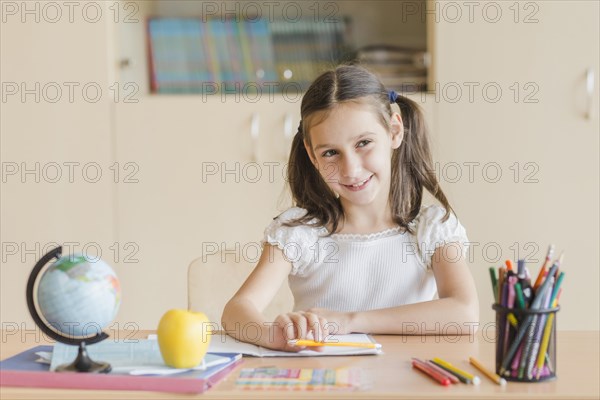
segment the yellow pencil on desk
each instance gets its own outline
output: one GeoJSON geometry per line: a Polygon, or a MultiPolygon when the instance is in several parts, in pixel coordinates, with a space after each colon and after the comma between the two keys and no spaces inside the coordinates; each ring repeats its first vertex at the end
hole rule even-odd
{"type": "Polygon", "coordinates": [[[481,381],[480,378],[460,369],[445,361],[441,359],[436,357],[432,361],[439,366],[444,369],[458,377],[464,383],[470,383],[474,385],[479,385],[481,381]]]}
{"type": "Polygon", "coordinates": [[[333,346],[348,347],[356,347],[374,349],[381,349],[382,345],[378,343],[350,342],[318,342],[313,340],[303,339],[294,339],[292,340],[288,340],[288,344],[292,346],[296,346],[300,347],[304,346],[309,347],[333,346]]]}

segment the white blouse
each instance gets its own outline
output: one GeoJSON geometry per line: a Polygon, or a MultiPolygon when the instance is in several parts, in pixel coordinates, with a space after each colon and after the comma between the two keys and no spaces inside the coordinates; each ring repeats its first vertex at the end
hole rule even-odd
{"type": "Polygon", "coordinates": [[[305,310],[316,307],[339,311],[365,311],[431,300],[437,297],[437,289],[431,266],[431,258],[436,248],[449,243],[460,245],[462,256],[466,255],[468,241],[465,230],[453,213],[446,222],[440,222],[446,210],[438,205],[422,206],[419,214],[410,224],[415,233],[401,232],[400,226],[371,234],[334,234],[328,237],[327,228],[314,226],[315,220],[308,224],[292,227],[282,226],[284,222],[306,215],[306,209],[296,207],[290,208],[275,218],[265,230],[263,242],[279,247],[293,266],[289,276],[289,285],[295,300],[294,310],[305,310]]]}

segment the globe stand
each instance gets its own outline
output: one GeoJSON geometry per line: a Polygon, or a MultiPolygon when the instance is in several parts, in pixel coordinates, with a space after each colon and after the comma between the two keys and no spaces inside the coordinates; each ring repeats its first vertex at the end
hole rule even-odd
{"type": "Polygon", "coordinates": [[[78,354],[75,360],[70,364],[65,364],[57,367],[56,372],[63,372],[106,373],[111,372],[111,365],[107,363],[93,361],[89,356],[87,352],[86,344],[93,344],[108,338],[107,334],[103,332],[91,337],[76,338],[64,336],[50,328],[40,316],[35,305],[34,296],[34,287],[38,276],[43,267],[49,262],[54,259],[60,259],[63,247],[59,246],[46,254],[38,261],[32,270],[29,277],[26,290],[27,305],[30,313],[34,321],[41,331],[49,337],[59,342],[70,345],[75,345],[79,347],[78,354]]]}
{"type": "Polygon", "coordinates": [[[81,342],[79,346],[78,354],[75,360],[70,364],[64,364],[57,367],[55,371],[58,372],[79,372],[102,373],[106,373],[110,372],[112,368],[110,364],[105,362],[96,362],[91,359],[88,354],[85,342],[81,342]]]}

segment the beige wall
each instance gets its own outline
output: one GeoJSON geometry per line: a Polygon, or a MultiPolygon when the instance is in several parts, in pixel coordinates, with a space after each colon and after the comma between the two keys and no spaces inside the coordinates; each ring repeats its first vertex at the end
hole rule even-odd
{"type": "MultiPolygon", "coordinates": [[[[141,23],[113,27],[111,4],[103,3],[104,18],[93,24],[79,17],[78,23],[20,22],[19,18],[9,18],[1,27],[2,81],[29,85],[68,82],[99,84],[105,94],[95,103],[82,97],[80,89],[71,103],[65,95],[56,103],[48,102],[49,91],[38,104],[28,94],[23,102],[18,94],[1,103],[1,155],[4,168],[12,162],[32,169],[37,161],[49,175],[55,162],[62,166],[63,175],[69,172],[64,163],[98,164],[103,175],[97,183],[91,183],[93,170],[76,169],[73,183],[64,178],[55,184],[40,171],[41,182],[35,182],[35,174],[7,176],[2,183],[1,224],[2,241],[0,318],[2,323],[32,326],[23,297],[28,272],[41,252],[55,242],[72,242],[75,250],[100,248],[104,259],[114,265],[123,285],[123,305],[116,324],[153,329],[164,310],[186,307],[186,265],[209,243],[225,243],[225,247],[256,242],[271,217],[286,204],[278,202],[282,182],[239,185],[217,181],[200,183],[201,160],[251,162],[250,121],[254,112],[262,118],[258,160],[284,163],[285,142],[283,127],[287,114],[297,127],[298,104],[281,98],[253,104],[218,98],[147,96],[142,89],[134,98],[138,103],[124,103],[125,83],[133,82],[143,89],[143,52],[138,46],[130,70],[118,71],[116,63],[137,42],[118,39],[122,32],[140,32],[141,23]],[[242,225],[236,220],[249,213],[237,206],[242,200],[250,200],[255,209],[242,225]],[[114,83],[119,83],[120,96],[115,98],[114,83]]],[[[471,267],[480,295],[482,324],[493,320],[488,267],[518,255],[541,260],[550,242],[566,252],[564,268],[566,276],[558,329],[599,329],[598,269],[598,114],[585,120],[584,71],[590,66],[598,76],[598,3],[584,2],[575,6],[560,2],[538,3],[537,23],[515,23],[507,2],[503,7],[504,19],[494,24],[474,13],[475,20],[450,21],[450,10],[440,9],[441,20],[429,24],[429,40],[435,66],[432,84],[439,83],[440,91],[417,98],[427,109],[444,188],[472,240],[471,267]],[[491,82],[502,87],[504,97],[494,103],[482,97],[481,87],[491,82]],[[493,183],[493,175],[482,175],[483,166],[499,164],[503,178],[493,183]],[[467,84],[479,83],[473,103],[468,99],[467,84]],[[463,96],[456,102],[450,89],[456,84],[463,88],[463,96]],[[536,103],[525,103],[525,96],[537,86],[536,103]],[[518,101],[514,102],[514,81],[520,89],[518,101]],[[458,163],[461,180],[452,175],[458,163]],[[469,165],[473,165],[475,175],[469,180],[469,165]],[[492,250],[501,249],[500,259],[492,250]]],[[[520,21],[534,10],[521,8],[520,21]]],[[[537,273],[539,261],[529,264],[537,273]]],[[[598,107],[597,83],[593,100],[598,107]]]]}
{"type": "Polygon", "coordinates": [[[502,18],[494,22],[493,6],[488,8],[487,20],[482,16],[483,6],[474,14],[472,23],[466,14],[456,23],[449,11],[438,5],[440,20],[432,24],[437,91],[435,118],[436,141],[443,186],[467,229],[470,240],[479,243],[470,251],[472,271],[478,284],[482,321],[493,320],[488,267],[501,265],[505,259],[526,258],[530,269],[537,274],[549,244],[554,243],[558,252],[564,251],[564,290],[558,322],[559,329],[599,329],[599,190],[599,161],[598,84],[594,88],[592,118],[586,118],[585,72],[590,67],[598,76],[599,42],[598,2],[552,2],[519,3],[519,16],[502,1],[502,18]],[[455,86],[462,88],[462,95],[456,96],[455,86]],[[471,99],[468,87],[475,88],[471,99]],[[503,91],[497,97],[496,88],[503,91]]]}

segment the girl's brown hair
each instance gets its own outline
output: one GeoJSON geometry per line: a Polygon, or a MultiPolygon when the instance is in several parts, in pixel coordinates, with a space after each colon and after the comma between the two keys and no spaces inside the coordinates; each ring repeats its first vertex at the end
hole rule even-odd
{"type": "MultiPolygon", "coordinates": [[[[308,212],[303,217],[286,224],[292,226],[307,223],[315,218],[319,226],[332,226],[331,233],[335,233],[344,216],[341,204],[311,161],[304,145],[305,139],[310,148],[309,129],[324,119],[334,107],[342,103],[353,102],[364,104],[372,108],[378,115],[383,126],[389,130],[392,113],[389,93],[376,76],[362,67],[353,65],[345,65],[324,73],[315,80],[304,95],[301,105],[301,123],[292,143],[287,176],[294,203],[308,212]]],[[[412,233],[409,224],[419,213],[421,207],[424,187],[442,204],[446,211],[443,221],[447,220],[452,209],[435,176],[424,117],[417,104],[408,98],[397,94],[396,103],[399,107],[404,129],[404,137],[401,146],[393,151],[391,163],[392,167],[389,200],[394,221],[404,230],[412,233]]]]}

